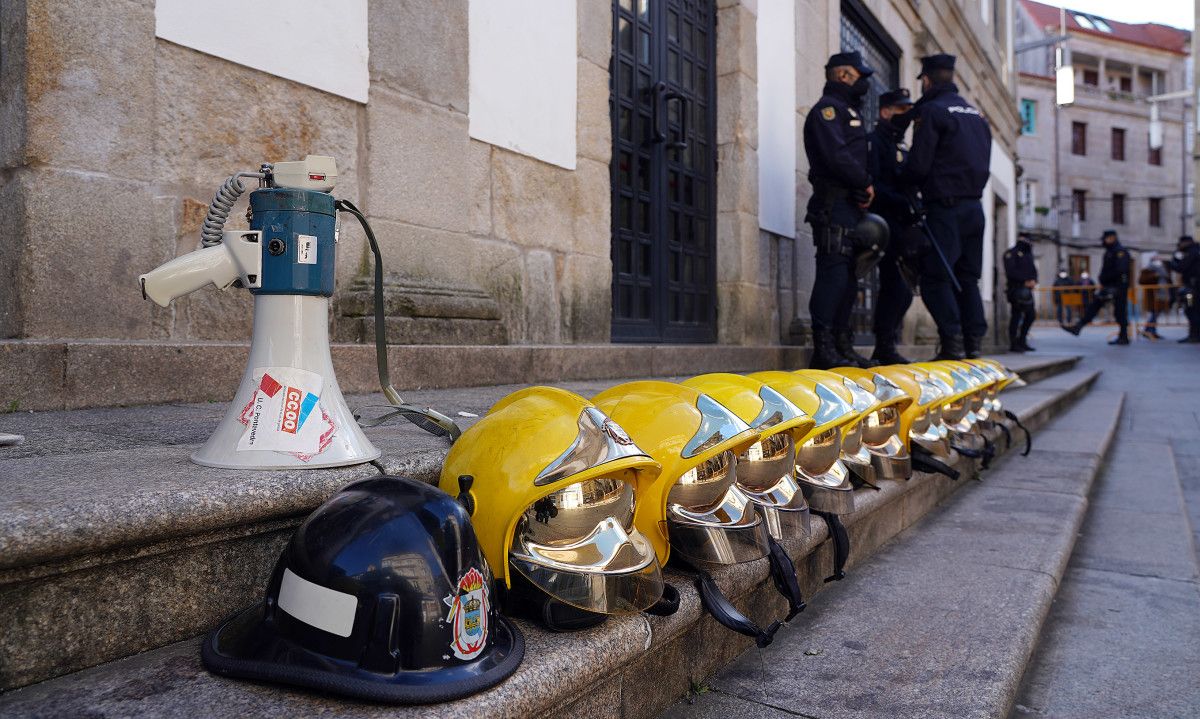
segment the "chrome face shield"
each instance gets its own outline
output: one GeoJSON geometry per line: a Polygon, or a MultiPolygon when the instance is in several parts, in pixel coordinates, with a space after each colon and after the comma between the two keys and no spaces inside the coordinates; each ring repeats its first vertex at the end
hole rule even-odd
{"type": "Polygon", "coordinates": [[[905,392],[897,385],[885,376],[879,374],[875,374],[872,379],[875,388],[874,397],[881,403],[885,403],[898,398],[906,396],[905,392]]]}
{"type": "Polygon", "coordinates": [[[806,441],[797,452],[796,465],[796,477],[800,482],[805,496],[812,508],[841,514],[853,511],[853,496],[847,467],[839,458],[842,451],[842,434],[839,428],[832,428],[806,441]]]}
{"type": "Polygon", "coordinates": [[[877,475],[889,479],[901,478],[906,479],[911,476],[911,458],[903,442],[899,436],[901,414],[896,404],[878,408],[864,419],[863,442],[877,475]]]}
{"type": "Polygon", "coordinates": [[[910,430],[910,440],[939,457],[948,457],[950,453],[947,430],[941,421],[940,408],[936,405],[930,407],[916,417],[910,430]]]}
{"type": "Polygon", "coordinates": [[[631,483],[611,478],[598,478],[572,484],[535,502],[519,518],[509,556],[510,566],[537,587],[558,600],[587,611],[609,614],[640,612],[658,601],[664,591],[661,570],[653,548],[645,537],[634,528],[634,489],[631,483]]]}
{"type": "Polygon", "coordinates": [[[768,548],[767,528],[747,496],[737,486],[737,463],[731,451],[726,451],[708,459],[679,478],[668,494],[665,528],[672,550],[694,565],[701,567],[738,563],[755,560],[766,555],[768,548]]]}
{"type": "Polygon", "coordinates": [[[793,475],[796,455],[794,440],[789,432],[781,432],[763,439],[746,450],[737,460],[737,486],[758,508],[767,524],[769,534],[778,539],[806,534],[809,530],[809,507],[793,475]]]}
{"type": "Polygon", "coordinates": [[[594,407],[585,407],[578,419],[578,434],[573,444],[538,474],[534,481],[535,486],[544,486],[604,463],[635,456],[649,457],[636,446],[622,428],[594,407]]]}
{"type": "Polygon", "coordinates": [[[859,420],[848,426],[843,436],[841,458],[851,472],[861,479],[867,482],[874,482],[875,476],[870,454],[863,442],[863,421],[859,420]]]}
{"type": "Polygon", "coordinates": [[[831,428],[805,441],[797,452],[796,463],[796,470],[801,479],[818,482],[817,478],[826,473],[838,460],[841,453],[842,442],[841,431],[837,428],[831,428]]]}

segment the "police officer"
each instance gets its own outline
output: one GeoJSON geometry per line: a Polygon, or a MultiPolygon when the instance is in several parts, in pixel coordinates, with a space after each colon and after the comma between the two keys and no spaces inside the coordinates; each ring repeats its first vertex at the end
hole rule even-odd
{"type": "Polygon", "coordinates": [[[825,65],[826,80],[821,97],[806,117],[803,134],[813,194],[808,203],[806,221],[812,226],[816,255],[816,274],[809,307],[812,320],[814,349],[810,364],[814,369],[849,365],[868,366],[866,358],[852,355],[850,315],[858,291],[851,234],[863,213],[875,197],[872,179],[867,170],[867,138],[860,110],[873,71],[856,51],[834,54],[825,65]]]}
{"type": "Polygon", "coordinates": [[[1022,235],[1016,244],[1004,253],[1003,258],[1006,280],[1006,294],[1010,307],[1009,336],[1010,352],[1025,352],[1034,350],[1027,342],[1027,335],[1035,317],[1035,306],[1033,290],[1037,284],[1038,275],[1031,244],[1026,235],[1022,235]]]}
{"type": "Polygon", "coordinates": [[[873,179],[876,195],[871,209],[888,223],[890,240],[887,251],[879,263],[879,289],[875,306],[874,327],[875,347],[872,359],[882,364],[904,364],[910,361],[898,352],[897,346],[904,316],[913,301],[913,288],[906,282],[898,262],[907,249],[903,245],[905,233],[914,222],[913,209],[915,202],[912,190],[901,182],[900,170],[909,153],[904,138],[912,117],[909,111],[913,105],[908,89],[900,88],[882,94],[879,99],[879,118],[868,139],[870,148],[868,171],[873,179]]]}
{"type": "Polygon", "coordinates": [[[981,196],[989,177],[991,138],[989,124],[979,111],[961,97],[954,82],[955,57],[944,53],[922,58],[922,97],[914,108],[912,148],[901,177],[920,188],[926,212],[926,222],[936,246],[922,256],[920,281],[923,300],[937,324],[940,342],[938,359],[978,358],[987,323],[978,284],[982,273],[984,218],[981,196]],[[957,278],[957,290],[951,277],[957,278]]]}
{"type": "Polygon", "coordinates": [[[1129,253],[1120,242],[1115,230],[1110,229],[1103,232],[1102,243],[1105,249],[1099,280],[1101,288],[1087,305],[1082,318],[1072,325],[1063,325],[1063,329],[1075,335],[1079,334],[1083,327],[1091,322],[1103,306],[1112,300],[1114,308],[1114,315],[1119,327],[1119,335],[1109,345],[1128,345],[1127,295],[1130,282],[1131,260],[1129,253]]]}
{"type": "Polygon", "coordinates": [[[1181,295],[1189,325],[1188,335],[1178,342],[1185,343],[1200,343],[1200,247],[1189,234],[1179,238],[1177,249],[1173,256],[1166,264],[1172,271],[1180,273],[1182,282],[1181,295]]]}

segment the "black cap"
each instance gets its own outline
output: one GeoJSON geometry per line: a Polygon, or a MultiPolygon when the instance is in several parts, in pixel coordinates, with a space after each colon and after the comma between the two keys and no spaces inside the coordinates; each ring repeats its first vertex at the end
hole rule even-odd
{"type": "Polygon", "coordinates": [[[946,70],[953,71],[955,66],[956,56],[947,54],[936,54],[921,58],[921,73],[918,75],[918,79],[936,70],[946,70]]]}
{"type": "Polygon", "coordinates": [[[1102,239],[1110,235],[1114,237],[1118,236],[1117,230],[1109,228],[1103,231],[1102,235],[1102,239]]]}
{"type": "Polygon", "coordinates": [[[847,66],[854,67],[862,76],[869,76],[875,72],[863,60],[860,52],[856,51],[850,51],[832,55],[829,59],[825,67],[826,70],[836,67],[847,66]]]}
{"type": "Polygon", "coordinates": [[[1194,242],[1193,236],[1189,235],[1184,235],[1179,237],[1178,244],[1185,244],[1194,242]]]}
{"type": "Polygon", "coordinates": [[[910,95],[910,91],[905,88],[899,88],[882,94],[879,96],[879,106],[884,107],[902,105],[913,105],[910,95]]]}

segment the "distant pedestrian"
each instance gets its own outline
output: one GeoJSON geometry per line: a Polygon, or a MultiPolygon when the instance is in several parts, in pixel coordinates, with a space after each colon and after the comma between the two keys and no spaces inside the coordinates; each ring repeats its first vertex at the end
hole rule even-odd
{"type": "Polygon", "coordinates": [[[1180,293],[1189,326],[1188,335],[1179,342],[1184,343],[1200,343],[1200,247],[1190,235],[1180,237],[1176,251],[1167,264],[1170,269],[1181,274],[1182,287],[1180,293]]]}
{"type": "Polygon", "coordinates": [[[1127,307],[1128,292],[1132,262],[1129,253],[1119,241],[1116,231],[1110,229],[1103,232],[1102,241],[1105,251],[1100,276],[1101,289],[1088,304],[1081,319],[1076,323],[1062,326],[1064,330],[1076,335],[1096,317],[1102,307],[1111,302],[1114,309],[1114,315],[1119,328],[1119,336],[1108,344],[1115,345],[1129,345],[1127,307]]]}
{"type": "Polygon", "coordinates": [[[1006,279],[1006,294],[1010,307],[1009,338],[1010,351],[1019,353],[1035,350],[1027,343],[1027,335],[1035,317],[1034,289],[1037,285],[1038,274],[1031,244],[1026,236],[1022,235],[1015,245],[1004,253],[1003,260],[1006,279]]]}
{"type": "Polygon", "coordinates": [[[1074,285],[1075,281],[1071,279],[1066,270],[1060,267],[1053,283],[1053,299],[1056,310],[1056,319],[1059,324],[1067,324],[1071,323],[1073,318],[1071,303],[1064,303],[1064,295],[1066,291],[1058,288],[1074,285]]]}
{"type": "Polygon", "coordinates": [[[1152,253],[1147,253],[1143,257],[1144,267],[1139,271],[1138,282],[1142,292],[1142,310],[1147,314],[1140,333],[1148,339],[1155,340],[1162,339],[1157,330],[1158,314],[1170,308],[1169,293],[1165,285],[1169,284],[1169,276],[1161,259],[1152,253]]]}

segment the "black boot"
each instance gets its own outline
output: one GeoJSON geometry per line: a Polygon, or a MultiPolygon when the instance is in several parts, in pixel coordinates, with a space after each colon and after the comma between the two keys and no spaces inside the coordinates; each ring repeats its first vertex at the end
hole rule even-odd
{"type": "Polygon", "coordinates": [[[963,341],[963,353],[965,358],[970,359],[978,359],[981,355],[981,338],[970,336],[964,336],[963,341]]]}
{"type": "Polygon", "coordinates": [[[1078,323],[1074,323],[1069,325],[1061,325],[1061,328],[1065,331],[1073,335],[1078,336],[1082,329],[1082,325],[1078,323]]]}
{"type": "Polygon", "coordinates": [[[896,337],[893,335],[890,336],[877,333],[875,348],[871,359],[883,365],[903,364],[907,364],[911,361],[898,352],[896,344],[896,337]]]}
{"type": "Polygon", "coordinates": [[[860,354],[855,351],[853,344],[851,331],[846,330],[835,333],[834,340],[836,349],[838,354],[851,360],[850,366],[856,366],[860,368],[867,368],[879,365],[879,363],[860,354]]]}
{"type": "Polygon", "coordinates": [[[810,360],[809,367],[815,369],[830,369],[836,367],[853,365],[854,361],[841,355],[836,348],[832,331],[813,328],[813,350],[810,360]]]}
{"type": "Polygon", "coordinates": [[[1127,332],[1125,330],[1121,330],[1117,337],[1113,340],[1108,342],[1109,345],[1129,345],[1130,343],[1127,332]]]}
{"type": "Polygon", "coordinates": [[[1031,352],[1036,349],[1029,345],[1026,338],[1021,338],[1020,343],[1022,350],[1026,352],[1031,352]]]}
{"type": "Polygon", "coordinates": [[[964,339],[961,335],[940,335],[939,342],[939,350],[934,360],[961,360],[965,359],[964,339]]]}

